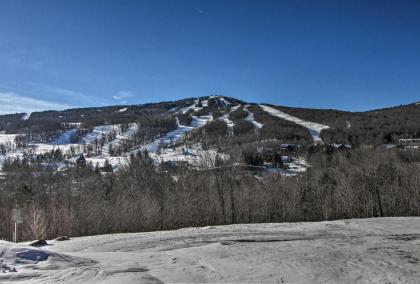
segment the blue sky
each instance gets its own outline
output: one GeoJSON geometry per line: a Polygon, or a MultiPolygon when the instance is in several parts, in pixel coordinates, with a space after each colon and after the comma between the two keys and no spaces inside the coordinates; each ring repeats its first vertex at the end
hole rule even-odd
{"type": "Polygon", "coordinates": [[[419,101],[420,94],[420,1],[320,0],[269,1],[223,0],[195,1],[177,0],[159,1],[91,0],[87,1],[67,0],[36,1],[0,0],[0,113],[24,112],[41,109],[145,103],[216,94],[230,96],[252,102],[263,102],[283,105],[350,110],[363,110],[419,101]]]}

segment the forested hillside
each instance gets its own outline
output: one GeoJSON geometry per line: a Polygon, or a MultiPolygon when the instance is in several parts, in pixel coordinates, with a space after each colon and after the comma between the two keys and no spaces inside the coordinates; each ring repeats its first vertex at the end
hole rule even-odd
{"type": "Polygon", "coordinates": [[[206,225],[238,223],[329,220],[341,218],[420,215],[420,183],[418,177],[420,166],[420,152],[417,146],[403,147],[398,145],[398,138],[420,138],[420,106],[416,104],[357,113],[332,110],[306,109],[254,104],[227,97],[211,96],[154,104],[77,109],[0,116],[0,223],[0,238],[11,240],[13,230],[12,209],[21,209],[24,219],[19,235],[20,240],[51,238],[61,235],[79,236],[106,233],[144,231],[206,225]]]}

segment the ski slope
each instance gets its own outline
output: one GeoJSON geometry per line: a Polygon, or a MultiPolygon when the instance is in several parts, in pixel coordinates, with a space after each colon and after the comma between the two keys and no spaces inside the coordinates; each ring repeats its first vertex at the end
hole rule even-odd
{"type": "Polygon", "coordinates": [[[75,238],[69,241],[55,242],[41,249],[36,249],[3,241],[0,241],[0,258],[7,267],[0,275],[0,283],[207,283],[418,283],[420,276],[419,262],[420,256],[420,217],[415,217],[359,219],[308,223],[292,223],[244,224],[183,229],[171,231],[103,235],[75,238]],[[26,251],[25,258],[32,258],[49,259],[41,261],[24,260],[19,255],[26,251]],[[11,272],[14,267],[18,272],[11,272]]]}
{"type": "Polygon", "coordinates": [[[312,122],[305,121],[298,118],[292,116],[274,108],[270,107],[266,105],[259,105],[264,111],[273,116],[293,122],[306,128],[307,128],[311,135],[315,143],[322,143],[322,140],[320,136],[321,131],[329,128],[329,126],[316,123],[312,122]]]}
{"type": "Polygon", "coordinates": [[[182,108],[177,112],[183,114],[184,114],[190,111],[190,110],[194,110],[192,111],[195,112],[202,110],[204,106],[200,107],[198,107],[198,103],[199,105],[200,101],[199,99],[195,99],[192,105],[182,108]]]}
{"type": "Polygon", "coordinates": [[[58,145],[62,145],[69,144],[71,143],[71,139],[74,134],[76,134],[77,130],[78,129],[71,129],[64,132],[58,137],[49,144],[58,145]]]}
{"type": "Polygon", "coordinates": [[[30,112],[26,113],[22,116],[22,118],[20,119],[25,120],[29,120],[31,116],[32,113],[30,112]]]}
{"type": "Polygon", "coordinates": [[[249,114],[247,115],[249,116],[245,117],[245,120],[251,123],[254,127],[259,129],[263,127],[263,124],[260,123],[255,120],[254,115],[251,111],[248,110],[249,105],[245,105],[243,109],[245,111],[249,114]]]}
{"type": "MultiPolygon", "coordinates": [[[[138,147],[141,151],[146,151],[146,150],[150,153],[154,153],[158,152],[161,146],[167,146],[178,141],[187,133],[193,130],[201,127],[205,125],[213,120],[213,115],[206,115],[202,116],[192,116],[192,121],[190,126],[180,125],[177,118],[177,123],[178,127],[174,130],[167,133],[162,137],[154,140],[154,141],[145,145],[138,147]]],[[[138,151],[138,149],[135,150],[138,151]]]]}
{"type": "MultiPolygon", "coordinates": [[[[220,117],[219,120],[223,121],[225,123],[227,128],[228,136],[233,137],[234,135],[234,129],[235,123],[231,120],[229,118],[230,113],[234,112],[235,111],[241,107],[241,105],[237,105],[237,106],[232,107],[228,113],[220,117]]],[[[223,101],[224,104],[228,103],[225,101],[223,101]]]]}
{"type": "Polygon", "coordinates": [[[133,124],[130,124],[127,130],[122,133],[117,135],[116,138],[104,144],[102,148],[102,153],[101,157],[109,157],[110,155],[109,150],[110,152],[110,147],[118,147],[124,143],[124,141],[132,140],[137,133],[139,129],[139,124],[135,123],[131,123],[133,124]]]}
{"type": "Polygon", "coordinates": [[[119,125],[100,125],[102,126],[98,126],[94,127],[92,131],[87,134],[82,138],[82,142],[85,144],[90,144],[94,143],[95,140],[99,140],[103,137],[107,135],[112,131],[118,129],[119,127],[119,125]]]}

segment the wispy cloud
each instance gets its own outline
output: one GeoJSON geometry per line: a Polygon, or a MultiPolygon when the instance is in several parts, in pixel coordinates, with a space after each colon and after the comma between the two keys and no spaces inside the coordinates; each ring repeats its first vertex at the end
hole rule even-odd
{"type": "Polygon", "coordinates": [[[29,81],[26,83],[35,87],[43,89],[49,92],[55,93],[60,95],[69,96],[79,96],[84,94],[81,94],[81,93],[67,89],[49,85],[39,83],[30,81],[29,81]]]}
{"type": "Polygon", "coordinates": [[[106,105],[111,103],[111,101],[104,99],[105,98],[89,95],[83,93],[65,88],[49,85],[31,81],[26,82],[26,84],[32,87],[32,93],[38,93],[42,92],[44,94],[48,94],[56,96],[59,96],[66,101],[75,101],[79,103],[82,101],[83,105],[97,106],[99,101],[101,105],[106,105]]]}
{"type": "Polygon", "coordinates": [[[130,91],[120,91],[115,95],[111,97],[114,99],[119,101],[119,103],[125,104],[127,103],[127,99],[132,97],[135,95],[130,91]]]}
{"type": "Polygon", "coordinates": [[[25,113],[37,111],[50,110],[61,110],[73,107],[69,105],[52,102],[47,101],[39,99],[35,99],[30,97],[22,96],[12,92],[0,92],[0,114],[21,113],[25,113]]]}

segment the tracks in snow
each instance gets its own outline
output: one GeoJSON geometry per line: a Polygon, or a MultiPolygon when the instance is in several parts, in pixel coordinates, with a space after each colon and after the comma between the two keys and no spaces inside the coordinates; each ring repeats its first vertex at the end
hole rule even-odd
{"type": "Polygon", "coordinates": [[[417,283],[420,276],[418,244],[420,231],[420,217],[403,217],[401,218],[385,218],[359,219],[303,223],[244,224],[195,228],[187,228],[178,230],[142,233],[101,235],[77,238],[64,242],[58,242],[43,249],[56,254],[47,261],[34,264],[23,264],[16,267],[18,271],[15,278],[10,273],[0,274],[0,282],[24,281],[30,283],[63,281],[68,283],[81,282],[99,282],[116,283],[149,282],[191,282],[287,283],[417,283]]]}

